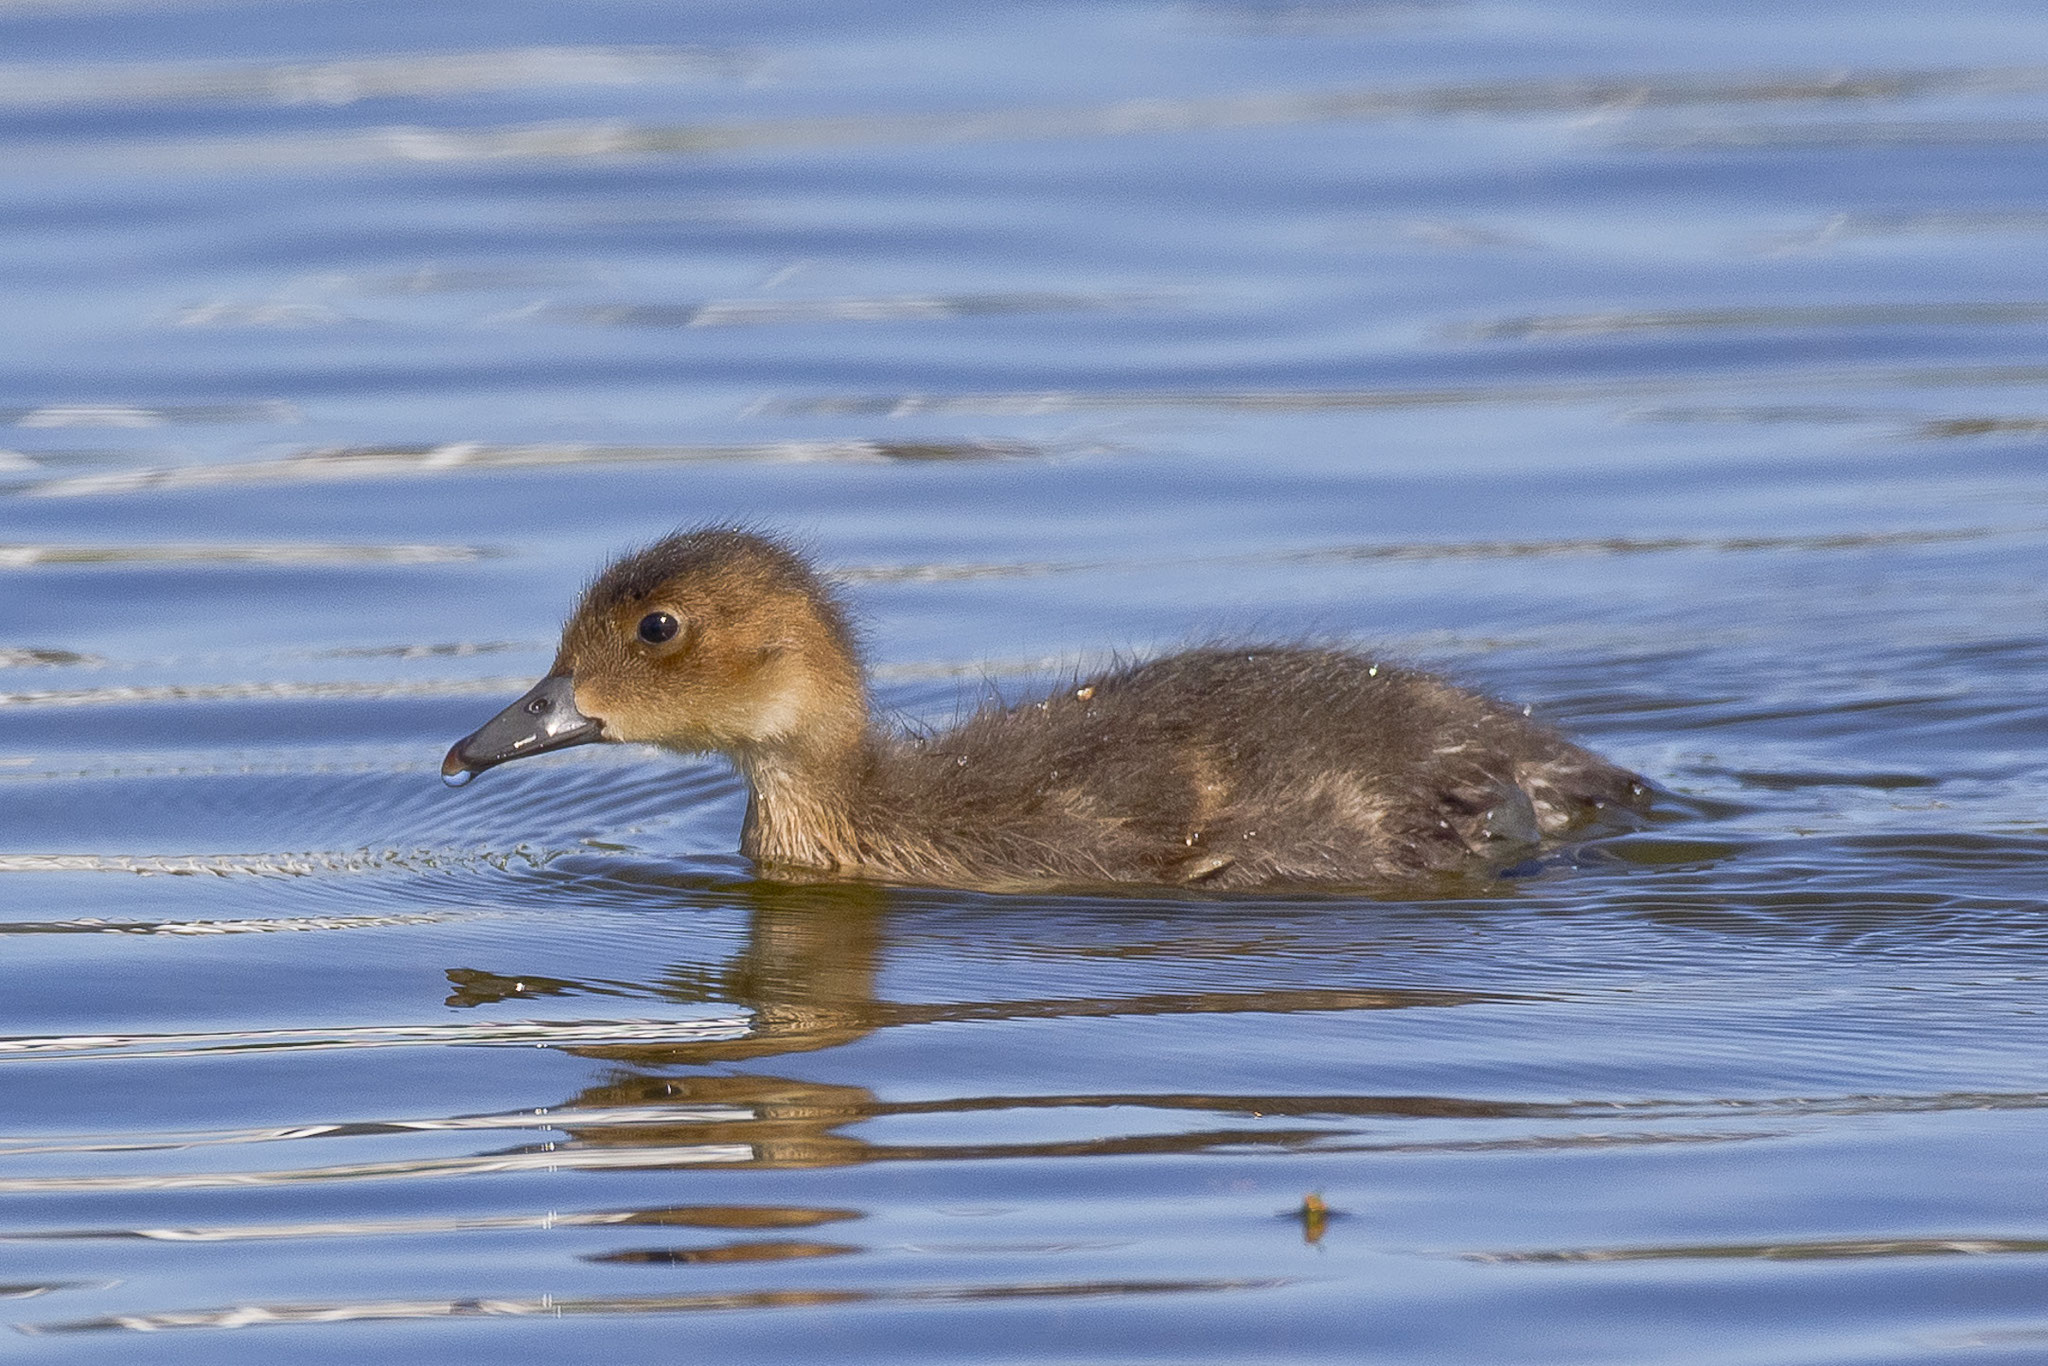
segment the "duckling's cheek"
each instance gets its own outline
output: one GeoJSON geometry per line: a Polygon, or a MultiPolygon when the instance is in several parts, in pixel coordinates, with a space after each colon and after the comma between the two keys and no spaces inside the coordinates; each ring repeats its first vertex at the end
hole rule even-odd
{"type": "Polygon", "coordinates": [[[602,737],[608,741],[620,741],[632,738],[619,733],[613,721],[613,709],[603,691],[579,681],[574,687],[574,699],[577,710],[586,717],[599,724],[602,737]]]}
{"type": "Polygon", "coordinates": [[[626,686],[579,680],[575,691],[578,710],[599,724],[604,740],[620,742],[673,744],[675,726],[665,707],[626,686]]]}
{"type": "Polygon", "coordinates": [[[756,697],[744,728],[752,733],[747,737],[758,742],[779,740],[799,731],[812,705],[807,690],[793,685],[765,689],[756,697]]]}

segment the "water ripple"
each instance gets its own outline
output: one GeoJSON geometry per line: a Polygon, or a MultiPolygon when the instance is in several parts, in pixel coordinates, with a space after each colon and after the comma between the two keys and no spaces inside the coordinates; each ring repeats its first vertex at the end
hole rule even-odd
{"type": "Polygon", "coordinates": [[[372,99],[442,99],[507,91],[524,94],[548,88],[633,86],[696,79],[744,79],[760,72],[761,58],[700,48],[543,46],[490,51],[401,55],[290,63],[131,63],[84,66],[0,65],[0,108],[33,109],[103,105],[126,107],[228,103],[341,106],[372,99]]]}
{"type": "Polygon", "coordinates": [[[1039,291],[945,296],[932,294],[829,298],[750,298],[713,300],[697,304],[662,305],[630,304],[544,307],[541,315],[597,325],[654,328],[700,328],[824,322],[934,321],[970,317],[1082,311],[1127,311],[1161,306],[1170,296],[1154,293],[1088,293],[1039,291]]]}
{"type": "MultiPolygon", "coordinates": [[[[819,150],[859,146],[1118,137],[1427,117],[1599,115],[1613,118],[1655,109],[1806,103],[1890,102],[1939,96],[2007,95],[2048,89],[2048,67],[2017,67],[1795,74],[1775,76],[1631,77],[1465,83],[1402,90],[1349,88],[1188,98],[1153,98],[1090,106],[1009,108],[977,113],[851,115],[689,124],[581,121],[489,128],[392,127],[336,133],[300,133],[105,146],[100,154],[119,162],[188,171],[339,166],[398,162],[451,163],[713,155],[775,150],[819,150]]],[[[1736,129],[1653,134],[1667,139],[1743,133],[1736,129]]],[[[1950,130],[2006,126],[1929,124],[1908,126],[1950,130]]],[[[1864,123],[1848,130],[1866,134],[1877,125],[1864,123]]]]}
{"type": "Polygon", "coordinates": [[[1970,542],[2008,536],[2036,536],[2048,531],[2048,525],[1875,530],[1833,533],[1736,536],[1588,537],[1530,540],[1387,542],[1284,549],[1247,554],[1184,556],[1146,560],[1027,561],[1004,563],[913,564],[835,567],[833,576],[848,582],[951,582],[1077,573],[1144,572],[1195,567],[1275,564],[1325,564],[1352,561],[1431,561],[1651,555],[1700,552],[1728,554],[1789,552],[1817,553],[1970,542]]]}
{"type": "Polygon", "coordinates": [[[0,544],[0,569],[26,569],[54,565],[67,566],[109,564],[243,564],[296,566],[313,565],[438,565],[472,562],[491,553],[476,546],[416,544],[381,545],[290,543],[266,544],[205,544],[86,545],[74,544],[0,544]]]}
{"type": "Polygon", "coordinates": [[[1764,235],[1753,244],[1761,254],[1778,256],[1827,251],[1842,242],[1866,239],[1887,239],[1907,237],[1947,237],[1993,233],[2037,234],[2048,231],[2048,213],[2023,209],[1972,210],[1936,209],[1927,211],[1883,213],[1836,213],[1811,228],[1764,235]]]}
{"type": "Polygon", "coordinates": [[[406,1236],[513,1230],[550,1230],[555,1228],[637,1226],[720,1228],[774,1228],[805,1227],[860,1218],[860,1212],[848,1209],[777,1206],[684,1206],[648,1209],[591,1211],[549,1211],[531,1214],[429,1216],[405,1218],[192,1227],[76,1228],[0,1231],[0,1242],[132,1240],[178,1243],[217,1243],[281,1239],[406,1236]]]}
{"type": "Polygon", "coordinates": [[[439,1180],[445,1178],[532,1172],[630,1170],[752,1163],[758,1155],[752,1143],[700,1143],[588,1148],[546,1146],[528,1151],[452,1157],[406,1159],[287,1170],[216,1171],[89,1176],[81,1175],[0,1178],[0,1193],[33,1194],[241,1189],[347,1181],[439,1180]]]}
{"type": "Polygon", "coordinates": [[[2048,302],[1960,302],[1927,304],[1863,304],[1684,309],[1527,316],[1447,326],[1445,336],[1481,340],[1600,336],[1641,332],[1752,329],[1828,329],[1848,327],[2023,325],[2048,320],[2048,302]]]}
{"type": "MultiPolygon", "coordinates": [[[[452,912],[394,912],[364,915],[226,920],[167,921],[111,920],[92,916],[62,921],[0,922],[0,936],[26,935],[108,934],[134,936],[178,936],[205,937],[244,934],[387,928],[442,923],[468,917],[452,912]]],[[[0,871],[26,871],[7,866],[7,856],[0,856],[0,871]]],[[[56,871],[44,865],[34,871],[56,871]]],[[[120,871],[140,871],[133,867],[125,867],[120,871]]],[[[170,871],[161,867],[151,871],[170,871]]]]}
{"type": "Polygon", "coordinates": [[[514,696],[531,686],[530,678],[486,677],[373,681],[259,681],[205,684],[121,685],[82,689],[59,689],[0,692],[0,707],[69,707],[158,705],[168,703],[233,701],[372,700],[491,695],[508,692],[514,696]]]}
{"type": "MultiPolygon", "coordinates": [[[[47,479],[20,486],[16,492],[29,497],[73,497],[253,484],[324,483],[464,472],[481,469],[554,468],[592,465],[739,462],[770,463],[870,463],[966,461],[1042,457],[1055,452],[1020,442],[976,440],[880,441],[854,439],[714,445],[617,445],[570,443],[507,445],[474,442],[322,448],[271,459],[133,469],[47,479]]],[[[328,548],[332,550],[457,550],[471,559],[484,552],[462,547],[328,548]]],[[[282,547],[280,551],[318,552],[319,547],[282,547]]],[[[6,548],[0,546],[0,565],[6,565],[6,548]]]]}
{"type": "Polygon", "coordinates": [[[1903,121],[1867,120],[1794,124],[1736,124],[1673,128],[1637,133],[1617,139],[1623,145],[1659,150],[1685,150],[1705,148],[1794,149],[1861,147],[1992,147],[2031,146],[2048,140],[2048,120],[2023,119],[1999,121],[1903,121]]]}
{"type": "Polygon", "coordinates": [[[41,648],[0,648],[0,668],[61,667],[89,668],[103,666],[107,661],[101,657],[69,650],[41,648]]]}
{"type": "Polygon", "coordinates": [[[2048,1239],[1981,1236],[1931,1238],[1881,1238],[1735,1244],[1717,1244],[1464,1253],[1462,1258],[1474,1262],[1531,1264],[1631,1262],[1677,1260],[1833,1260],[1961,1255],[2048,1254],[2048,1239]]]}
{"type": "Polygon", "coordinates": [[[347,1026],[176,1033],[31,1036],[0,1037],[0,1061],[51,1059],[178,1058],[218,1055],[460,1045],[569,1048],[602,1045],[671,1045],[746,1037],[752,1025],[747,1017],[725,1016],[675,1020],[496,1021],[383,1026],[347,1026]]]}
{"type": "Polygon", "coordinates": [[[478,1317],[634,1315],[778,1308],[805,1308],[864,1303],[943,1304],[995,1301],[1224,1293],[1275,1289],[1291,1283],[1282,1279],[1206,1279],[1198,1280],[1120,1280],[1047,1283],[1016,1283],[907,1289],[793,1289],[739,1292],[596,1297],[470,1298],[439,1300],[343,1301],[311,1304],[247,1305],[221,1309],[120,1315],[42,1324],[16,1324],[18,1330],[31,1335],[107,1331],[153,1332],[181,1328],[217,1329],[286,1324],[299,1325],[478,1317]]]}
{"type": "Polygon", "coordinates": [[[873,416],[896,418],[936,415],[1031,416],[1112,409],[1179,409],[1291,413],[1406,410],[1497,405],[1570,404],[1722,392],[1740,394],[1791,389],[2034,387],[2048,380],[2048,365],[1923,366],[1906,369],[1847,368],[1779,369],[1743,373],[1669,374],[1651,378],[1393,388],[1230,390],[1061,390],[833,395],[759,399],[744,411],[750,416],[873,416]]]}
{"type": "Polygon", "coordinates": [[[32,429],[85,427],[90,428],[143,429],[174,425],[209,425],[239,423],[289,423],[301,420],[298,406],[281,400],[261,403],[199,404],[165,405],[57,404],[28,407],[0,407],[0,424],[32,429]]]}
{"type": "Polygon", "coordinates": [[[344,1121],[246,1129],[0,1140],[0,1158],[58,1154],[163,1151],[184,1151],[225,1146],[416,1133],[530,1130],[589,1132],[637,1127],[730,1122],[755,1118],[754,1109],[730,1104],[699,1103],[687,1105],[649,1104],[607,1107],[541,1108],[509,1112],[436,1118],[344,1121]]]}
{"type": "Polygon", "coordinates": [[[2048,418],[2033,416],[2005,416],[1963,417],[1927,421],[1920,426],[1917,434],[1930,439],[1951,439],[1993,435],[2036,436],[2048,431],[2048,418]]]}

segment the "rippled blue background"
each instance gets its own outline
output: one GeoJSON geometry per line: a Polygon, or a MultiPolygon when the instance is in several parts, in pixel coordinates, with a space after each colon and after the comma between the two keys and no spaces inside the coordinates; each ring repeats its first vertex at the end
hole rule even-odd
{"type": "Polygon", "coordinates": [[[491,1360],[1857,1362],[2036,1360],[2046,1345],[2042,999],[2048,375],[2048,16],[2035,7],[1412,3],[481,7],[34,0],[0,6],[0,1285],[25,1361],[491,1360]],[[679,526],[737,517],[804,538],[862,612],[882,704],[924,722],[1109,659],[1229,633],[1340,638],[1457,674],[1567,727],[1668,790],[1660,821],[1467,900],[1000,896],[762,885],[732,852],[745,794],[721,764],[603,746],[509,767],[456,794],[434,780],[441,752],[545,669],[561,615],[606,556],[679,526]]]}

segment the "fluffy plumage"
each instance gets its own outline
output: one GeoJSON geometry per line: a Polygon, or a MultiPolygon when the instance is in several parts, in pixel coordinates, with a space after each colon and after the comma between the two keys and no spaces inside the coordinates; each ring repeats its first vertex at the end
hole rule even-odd
{"type": "Polygon", "coordinates": [[[1378,887],[1494,870],[1586,825],[1603,811],[1639,808],[1648,794],[1641,780],[1505,706],[1436,677],[1335,648],[1216,645],[1117,668],[1065,686],[1042,700],[981,711],[953,730],[923,737],[892,733],[872,721],[856,641],[833,591],[794,549],[749,531],[717,528],[672,537],[614,563],[591,586],[567,626],[551,678],[449,754],[446,770],[460,777],[508,757],[587,739],[638,740],[730,756],[752,791],[740,849],[769,871],[990,889],[1140,883],[1228,888],[1321,885],[1378,887]],[[478,744],[553,684],[589,732],[566,739],[478,744]]]}

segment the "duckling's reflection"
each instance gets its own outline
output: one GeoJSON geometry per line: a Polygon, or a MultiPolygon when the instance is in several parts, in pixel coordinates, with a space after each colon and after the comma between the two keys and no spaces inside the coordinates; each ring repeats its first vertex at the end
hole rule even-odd
{"type": "MultiPolygon", "coordinates": [[[[750,1073],[668,1074],[666,1070],[834,1048],[861,1038],[878,1026],[876,979],[882,957],[886,891],[857,883],[806,885],[755,881],[725,885],[719,891],[745,905],[750,923],[746,949],[720,971],[680,963],[663,976],[662,993],[673,1001],[739,1004],[753,1015],[749,1033],[736,1040],[581,1047],[570,1052],[620,1065],[610,1076],[557,1106],[574,1142],[592,1146],[649,1148],[653,1166],[663,1164],[659,1153],[716,1152],[741,1144],[752,1153],[746,1165],[784,1167],[838,1165],[871,1160],[870,1145],[833,1131],[879,1111],[871,1089],[750,1073]],[[575,1110],[611,1115],[638,1110],[654,1115],[681,1107],[690,1114],[676,1123],[574,1125],[575,1110]]],[[[476,1005],[514,997],[605,993],[605,984],[451,969],[451,1005],[476,1005]]]]}
{"type": "MultiPolygon", "coordinates": [[[[666,999],[683,1003],[713,1002],[745,1006],[754,1018],[747,1038],[702,1043],[610,1046],[572,1050],[581,1055],[651,1065],[705,1064],[836,1047],[869,1033],[880,1021],[875,982],[882,955],[887,891],[872,885],[745,882],[719,887],[722,899],[737,899],[749,913],[747,949],[722,970],[708,973],[689,963],[673,966],[657,988],[666,999]]],[[[505,975],[458,967],[445,973],[452,988],[446,1004],[461,1007],[552,995],[644,995],[645,985],[575,981],[523,974],[505,975]]],[[[701,884],[690,883],[684,890],[701,897],[701,884]]]]}
{"type": "MultiPolygon", "coordinates": [[[[664,994],[677,1002],[739,1004],[754,1016],[749,1034],[741,1039],[583,1046],[572,1052],[617,1065],[615,1071],[557,1108],[564,1127],[580,1145],[649,1148],[650,1165],[696,1165],[692,1152],[745,1150],[744,1166],[802,1167],[905,1160],[1197,1152],[1223,1145],[1300,1145],[1332,1137],[1354,1116],[1528,1116],[1532,1107],[1423,1096],[1279,1096],[1168,1094],[966,1097],[920,1102],[884,1102],[865,1086],[819,1082],[757,1072],[680,1074],[670,1071],[841,1047],[886,1027],[946,1021],[1235,1013],[1292,1013],[1452,1006],[1521,997],[1459,990],[1302,988],[920,1004],[881,1001],[875,988],[886,950],[889,918],[905,894],[877,886],[846,883],[796,884],[754,881],[720,885],[721,900],[739,899],[750,913],[747,948],[720,971],[679,964],[664,975],[664,994]],[[1227,1123],[1197,1129],[1064,1140],[933,1145],[875,1143],[840,1131],[879,1116],[1111,1106],[1212,1114],[1227,1123]],[[578,1109],[608,1118],[584,1128],[573,1122],[578,1109]],[[617,1122],[632,1111],[646,1111],[650,1122],[617,1122]],[[1275,1126],[1274,1117],[1303,1119],[1302,1126],[1275,1126]],[[671,1124],[661,1114],[684,1110],[671,1124]]],[[[451,1004],[476,1004],[513,996],[604,993],[606,984],[496,975],[453,970],[451,1004]]]]}
{"type": "Polygon", "coordinates": [[[883,955],[887,893],[875,886],[755,883],[748,886],[752,925],[747,947],[724,976],[725,997],[754,1011],[754,1036],[748,1040],[706,1045],[706,1060],[727,1060],[838,1047],[865,1035],[881,1023],[876,983],[883,955]]]}

